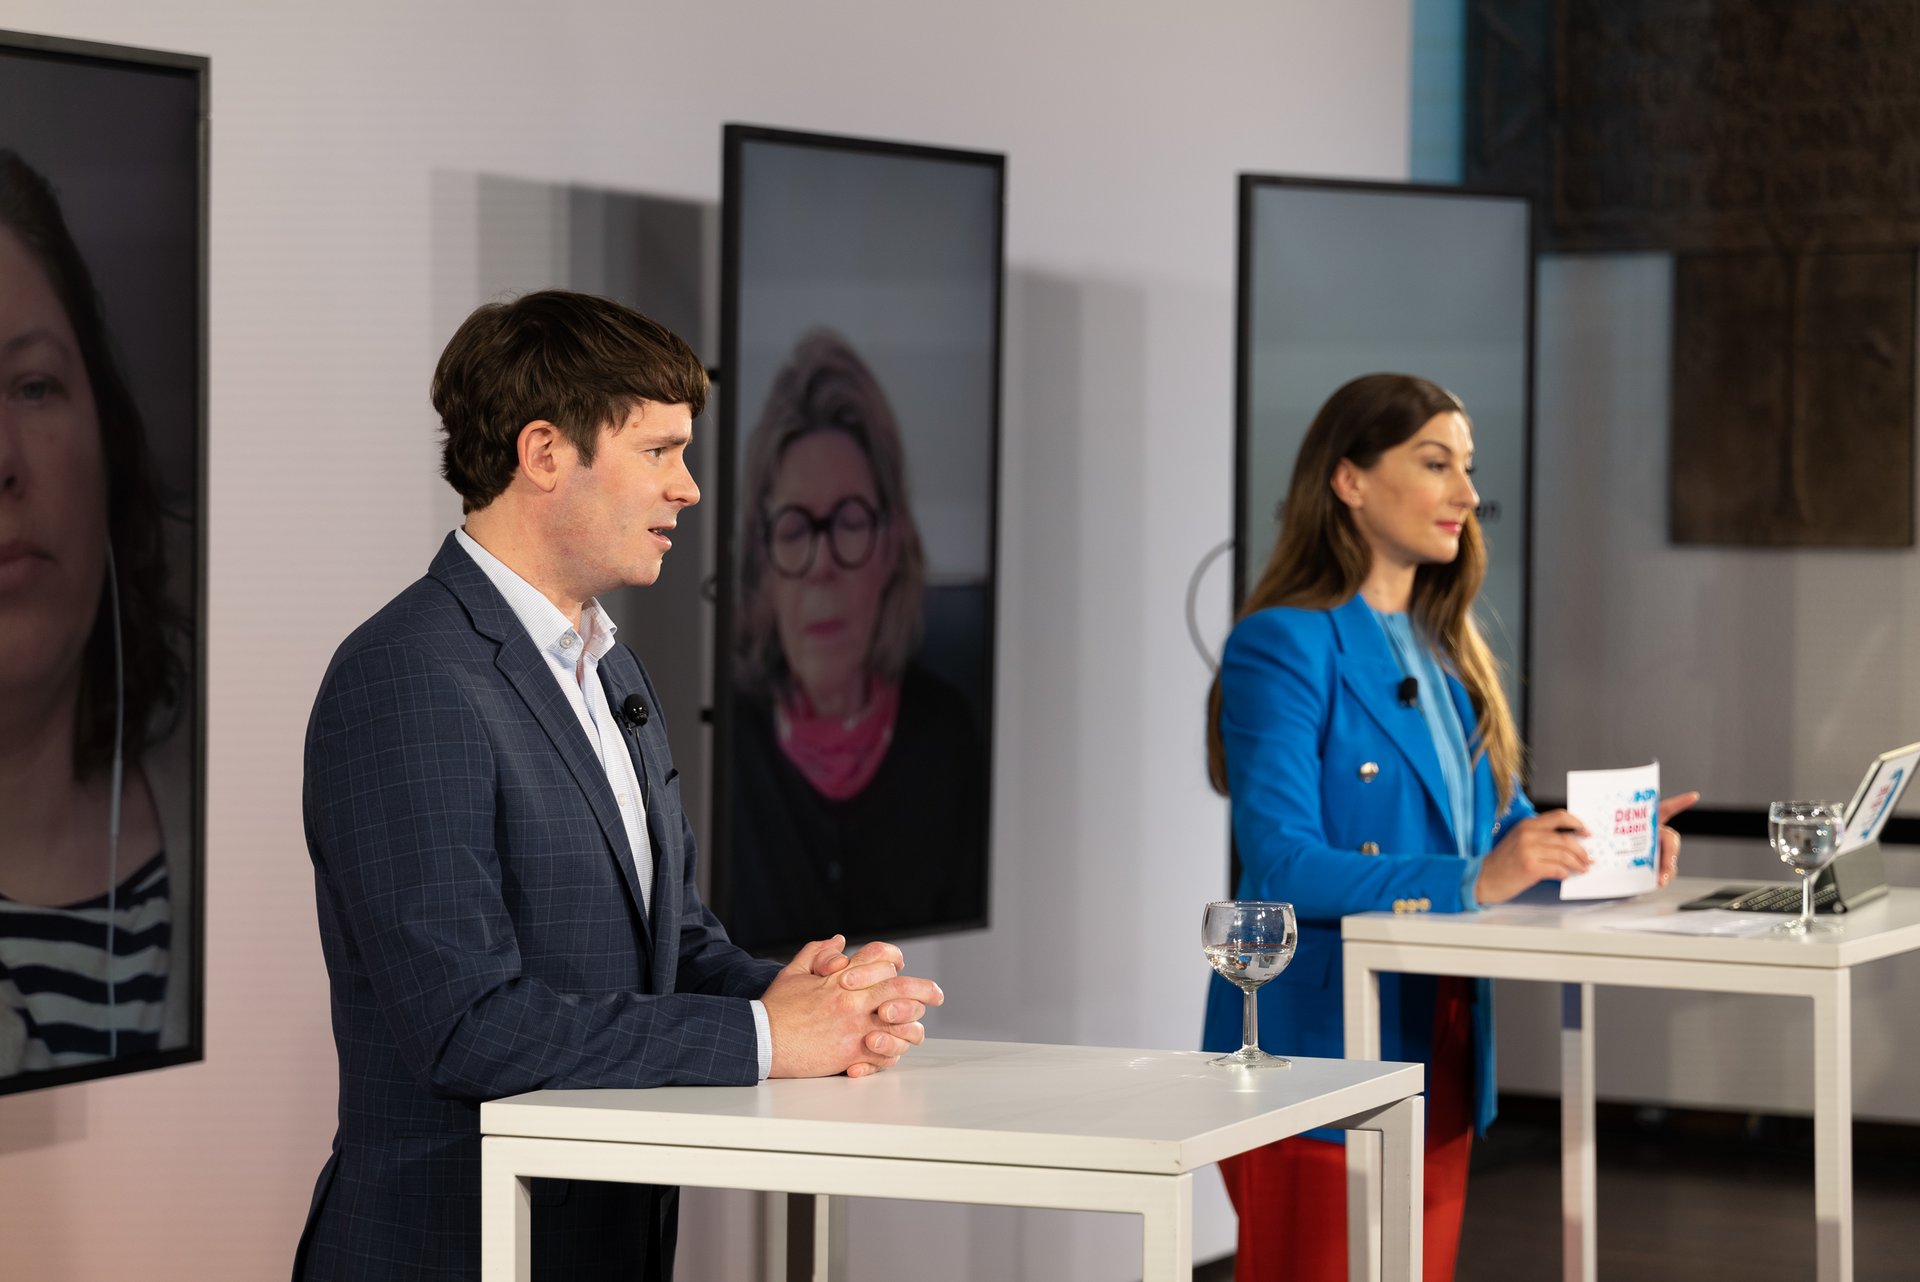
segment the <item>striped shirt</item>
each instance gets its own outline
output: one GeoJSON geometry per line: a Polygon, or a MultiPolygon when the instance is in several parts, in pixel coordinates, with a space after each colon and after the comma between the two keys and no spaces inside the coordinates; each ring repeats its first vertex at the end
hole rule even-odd
{"type": "Polygon", "coordinates": [[[49,907],[20,903],[0,895],[0,1076],[151,1053],[159,1049],[169,968],[172,923],[167,861],[163,850],[120,883],[113,897],[111,965],[108,956],[109,896],[105,893],[75,906],[49,907]]]}

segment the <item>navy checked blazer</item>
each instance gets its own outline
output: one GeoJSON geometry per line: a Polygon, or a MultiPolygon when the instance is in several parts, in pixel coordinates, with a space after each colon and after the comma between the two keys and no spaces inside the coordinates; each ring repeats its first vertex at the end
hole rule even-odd
{"type": "MultiPolygon", "coordinates": [[[[484,573],[449,535],[428,572],[344,641],[327,671],[308,727],[303,805],[339,1062],[339,1125],[294,1262],[295,1281],[469,1279],[479,1273],[479,1103],[536,1088],[756,1083],[757,1036],[750,1006],[779,968],[737,949],[695,891],[693,846],[661,716],[624,735],[642,783],[655,869],[649,923],[616,802],[588,739],[533,641],[484,573]]],[[[670,1188],[537,1180],[533,1194],[536,1279],[670,1278],[677,1196],[670,1188]]],[[[629,648],[616,644],[599,665],[614,710],[630,692],[659,708],[651,683],[629,648]]]]}

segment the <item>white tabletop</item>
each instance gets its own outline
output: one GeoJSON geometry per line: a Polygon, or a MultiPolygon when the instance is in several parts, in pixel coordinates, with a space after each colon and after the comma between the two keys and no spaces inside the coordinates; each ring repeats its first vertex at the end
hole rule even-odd
{"type": "Polygon", "coordinates": [[[1673,934],[1616,928],[1628,922],[1679,916],[1678,905],[1740,879],[1682,877],[1662,889],[1629,900],[1495,905],[1476,913],[1444,914],[1367,913],[1344,917],[1341,930],[1346,940],[1507,950],[1830,969],[1849,967],[1920,948],[1920,889],[1894,888],[1883,898],[1848,913],[1818,918],[1841,927],[1833,935],[1732,937],[1673,934]]]}
{"type": "Polygon", "coordinates": [[[1172,1174],[1187,1172],[1248,1148],[1392,1103],[1422,1091],[1423,1069],[1417,1065],[1294,1057],[1293,1068],[1249,1071],[1213,1068],[1206,1053],[931,1039],[890,1071],[857,1081],[843,1077],[772,1081],[753,1087],[689,1087],[539,1091],[482,1104],[482,1133],[504,1135],[1172,1174]]]}

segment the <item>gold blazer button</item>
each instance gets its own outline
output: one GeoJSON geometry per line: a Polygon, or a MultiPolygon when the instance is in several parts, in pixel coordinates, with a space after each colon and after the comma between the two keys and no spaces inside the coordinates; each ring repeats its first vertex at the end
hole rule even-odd
{"type": "Polygon", "coordinates": [[[1375,842],[1369,841],[1363,843],[1359,848],[1361,853],[1365,855],[1378,855],[1380,852],[1380,845],[1375,842]]]}
{"type": "Polygon", "coordinates": [[[1380,773],[1380,768],[1377,763],[1369,761],[1361,764],[1358,769],[1358,776],[1363,783],[1372,783],[1380,773]]]}

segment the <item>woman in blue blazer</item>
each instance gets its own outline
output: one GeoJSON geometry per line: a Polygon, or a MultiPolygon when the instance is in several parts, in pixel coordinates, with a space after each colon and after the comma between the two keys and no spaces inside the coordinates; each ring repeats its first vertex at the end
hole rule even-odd
{"type": "MultiPolygon", "coordinates": [[[[1209,704],[1209,768],[1214,787],[1231,798],[1234,840],[1242,865],[1238,898],[1293,902],[1300,923],[1297,956],[1286,975],[1259,991],[1261,1044],[1272,1050],[1325,1058],[1343,1055],[1340,917],[1352,912],[1467,912],[1588,867],[1580,822],[1564,810],[1538,816],[1520,788],[1522,749],[1495,663],[1470,614],[1487,562],[1475,515],[1471,428],[1460,402],[1437,384],[1407,375],[1373,374],[1348,382],[1321,408],[1300,447],[1275,548],[1226,645],[1209,704]]],[[[1428,1065],[1425,1278],[1450,1282],[1459,1234],[1471,1135],[1493,1119],[1495,1094],[1490,986],[1485,980],[1383,975],[1381,980],[1382,1058],[1428,1065]]],[[[1346,1279],[1345,1154],[1336,1131],[1316,1131],[1221,1164],[1241,1221],[1237,1278],[1346,1279]]],[[[1240,1045],[1240,993],[1217,976],[1209,992],[1205,1047],[1228,1051],[1240,1045]]],[[[1661,881],[1671,878],[1679,836],[1663,828],[1661,881]]],[[[1693,800],[1683,795],[1663,806],[1662,819],[1693,800]]]]}

